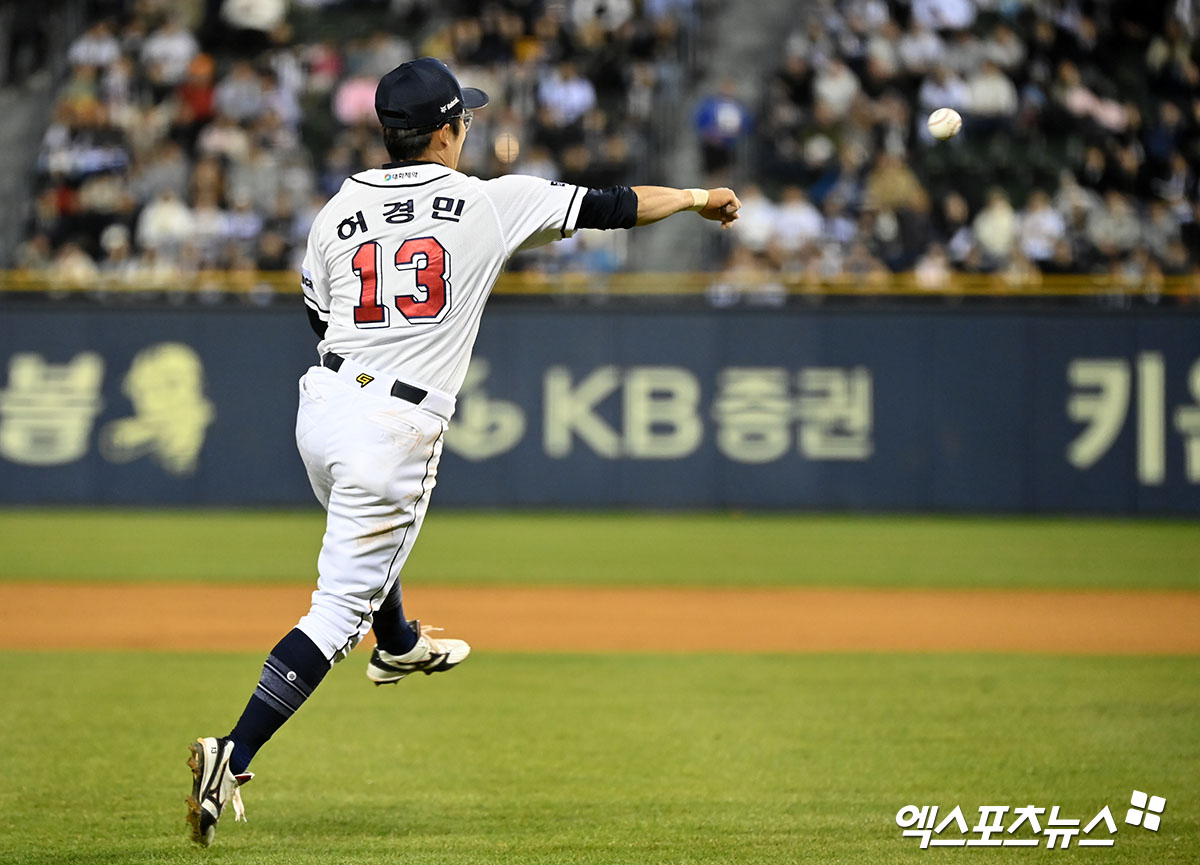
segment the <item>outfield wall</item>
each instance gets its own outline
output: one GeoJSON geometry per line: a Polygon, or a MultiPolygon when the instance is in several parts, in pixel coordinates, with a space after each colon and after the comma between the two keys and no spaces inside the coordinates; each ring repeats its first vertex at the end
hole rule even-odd
{"type": "MultiPolygon", "coordinates": [[[[443,459],[436,498],[440,506],[767,508],[1200,514],[1200,311],[928,309],[620,310],[497,306],[487,314],[443,459]]],[[[293,441],[296,380],[316,354],[302,309],[49,307],[9,305],[0,311],[0,502],[256,505],[313,502],[293,441]]]]}

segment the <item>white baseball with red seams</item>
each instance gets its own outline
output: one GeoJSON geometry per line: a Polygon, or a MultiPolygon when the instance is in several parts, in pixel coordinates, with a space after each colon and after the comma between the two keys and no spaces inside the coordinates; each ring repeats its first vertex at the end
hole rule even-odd
{"type": "Polygon", "coordinates": [[[962,126],[962,119],[959,113],[951,108],[939,108],[928,117],[927,126],[931,134],[936,138],[943,140],[950,138],[957,134],[962,126]]]}

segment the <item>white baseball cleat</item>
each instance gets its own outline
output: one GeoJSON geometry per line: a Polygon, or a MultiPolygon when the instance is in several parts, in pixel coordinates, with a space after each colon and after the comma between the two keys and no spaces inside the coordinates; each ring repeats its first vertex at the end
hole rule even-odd
{"type": "Polygon", "coordinates": [[[413,672],[422,672],[428,675],[453,669],[470,654],[470,645],[463,640],[432,638],[429,633],[443,629],[420,625],[418,620],[412,620],[408,623],[419,635],[416,645],[409,652],[402,655],[394,655],[375,647],[370,658],[366,672],[369,679],[377,685],[394,684],[413,672]]]}
{"type": "Polygon", "coordinates": [[[193,790],[187,801],[188,809],[187,822],[191,828],[192,840],[205,847],[211,845],[215,831],[215,826],[227,804],[232,803],[236,820],[246,821],[245,812],[239,788],[253,777],[253,773],[233,774],[228,767],[234,748],[231,738],[198,738],[190,747],[191,753],[188,763],[193,773],[193,790]]]}

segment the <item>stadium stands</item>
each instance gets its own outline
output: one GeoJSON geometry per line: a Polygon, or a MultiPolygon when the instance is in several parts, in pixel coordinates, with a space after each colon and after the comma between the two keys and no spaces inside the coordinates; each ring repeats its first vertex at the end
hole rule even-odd
{"type": "MultiPolygon", "coordinates": [[[[479,114],[464,153],[464,170],[489,176],[513,170],[595,186],[662,177],[661,144],[682,134],[698,137],[710,184],[736,184],[746,204],[738,229],[715,239],[707,263],[727,281],[858,279],[869,284],[905,271],[921,289],[942,289],[955,274],[989,274],[1010,284],[1036,285],[1044,274],[1102,274],[1134,284],[1195,272],[1200,261],[1200,73],[1196,53],[1197,13],[1190,4],[976,0],[824,0],[800,6],[791,34],[766,34],[755,100],[746,99],[745,77],[723,83],[714,74],[700,87],[693,53],[706,16],[699,0],[604,0],[468,2],[295,0],[219,3],[108,0],[91,4],[90,25],[68,48],[69,63],[38,158],[38,187],[14,264],[68,285],[151,284],[196,271],[295,268],[314,212],[350,172],[386,161],[376,130],[372,99],[377,77],[404,59],[427,53],[447,58],[465,79],[498,95],[494,109],[479,114]],[[965,115],[964,133],[948,142],[936,142],[923,127],[926,114],[945,105],[965,115]],[[693,118],[678,109],[695,103],[693,118]]],[[[620,238],[583,238],[513,262],[519,269],[615,271],[630,267],[620,238]]]]}
{"type": "MultiPolygon", "coordinates": [[[[662,134],[661,104],[678,105],[696,21],[692,0],[593,3],[445,3],[297,2],[287,18],[282,3],[169,3],[105,2],[68,49],[69,69],[38,156],[38,188],[24,241],[15,254],[17,268],[45,272],[65,285],[155,283],[197,270],[296,267],[315,211],[349,173],[386,161],[373,110],[374,87],[380,75],[412,56],[431,54],[451,60],[461,77],[497,95],[495,109],[478,115],[461,168],[488,176],[515,170],[599,187],[653,174],[654,137],[662,134]]],[[[525,261],[525,267],[562,268],[566,259],[607,270],[621,267],[620,246],[574,243],[525,261]]]]}
{"type": "Polygon", "coordinates": [[[1109,274],[1136,281],[1188,273],[1200,262],[1197,226],[1197,167],[1200,163],[1200,71],[1196,63],[1197,12],[1188,4],[973,2],[969,0],[915,0],[910,4],[867,0],[812,3],[785,42],[783,63],[766,79],[749,171],[769,194],[753,195],[746,216],[759,230],[737,233],[730,266],[773,272],[814,269],[823,274],[841,274],[853,258],[866,270],[916,271],[929,288],[939,287],[950,270],[1036,282],[1041,273],[1109,274]],[[948,142],[936,142],[923,126],[928,113],[944,105],[962,112],[965,132],[948,142]]]}

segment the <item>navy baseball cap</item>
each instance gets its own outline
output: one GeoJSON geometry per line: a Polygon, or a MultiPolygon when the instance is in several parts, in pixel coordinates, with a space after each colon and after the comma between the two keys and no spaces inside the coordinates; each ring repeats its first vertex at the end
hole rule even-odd
{"type": "Polygon", "coordinates": [[[476,88],[463,88],[446,65],[436,58],[425,57],[403,63],[382,77],[376,90],[375,105],[378,118],[383,126],[405,129],[421,129],[438,127],[467,109],[481,108],[488,104],[489,98],[485,92],[476,88]]]}

